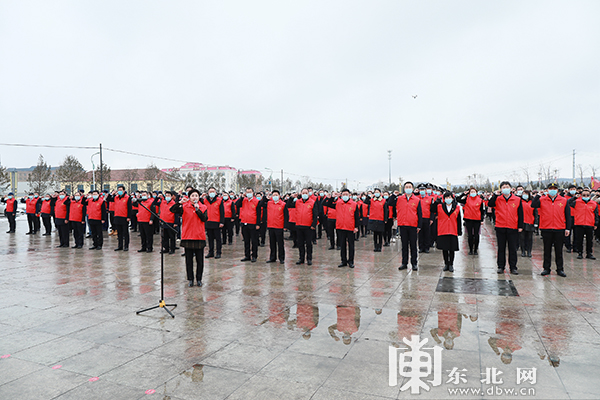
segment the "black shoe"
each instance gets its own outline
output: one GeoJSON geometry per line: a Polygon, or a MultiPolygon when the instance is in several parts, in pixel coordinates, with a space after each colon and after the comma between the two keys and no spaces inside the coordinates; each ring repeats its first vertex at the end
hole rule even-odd
{"type": "Polygon", "coordinates": [[[27,232],[26,235],[30,235],[34,233],[35,232],[27,232]]]}
{"type": "Polygon", "coordinates": [[[478,251],[476,249],[474,252],[474,255],[478,255],[478,251]]]}
{"type": "Polygon", "coordinates": [[[215,259],[220,259],[221,258],[221,254],[217,254],[215,257],[215,259]]]}
{"type": "Polygon", "coordinates": [[[149,253],[153,252],[153,249],[147,249],[146,252],[149,253]]]}
{"type": "Polygon", "coordinates": [[[270,260],[272,259],[268,260],[267,259],[266,263],[272,263],[277,261],[275,260],[270,260]]]}
{"type": "Polygon", "coordinates": [[[308,260],[310,261],[307,261],[307,265],[311,266],[312,264],[312,260],[308,260]]]}
{"type": "Polygon", "coordinates": [[[443,269],[443,271],[448,271],[449,270],[449,266],[447,265],[445,265],[443,269]]]}
{"type": "Polygon", "coordinates": [[[583,259],[583,254],[581,253],[579,253],[577,257],[577,259],[583,259]]]}
{"type": "Polygon", "coordinates": [[[504,272],[504,268],[498,268],[497,271],[498,274],[503,274],[504,272]]]}
{"type": "Polygon", "coordinates": [[[299,265],[301,265],[305,263],[303,262],[305,261],[299,260],[294,264],[299,265]]]}
{"type": "Polygon", "coordinates": [[[113,251],[121,251],[124,249],[122,248],[117,248],[113,251]]]}
{"type": "Polygon", "coordinates": [[[342,247],[338,246],[337,245],[336,250],[341,250],[341,248],[342,247]]]}
{"type": "Polygon", "coordinates": [[[510,274],[514,275],[518,275],[519,274],[517,269],[515,268],[510,270],[510,274]]]}
{"type": "Polygon", "coordinates": [[[176,251],[172,250],[167,253],[169,254],[174,254],[175,252],[176,251]]]}
{"type": "Polygon", "coordinates": [[[97,248],[96,246],[96,250],[102,250],[102,246],[98,246],[97,248]]]}
{"type": "Polygon", "coordinates": [[[384,247],[388,247],[391,245],[389,244],[391,243],[387,242],[383,244],[384,247]]]}
{"type": "Polygon", "coordinates": [[[148,250],[144,249],[141,249],[136,252],[140,253],[145,252],[148,250]]]}
{"type": "Polygon", "coordinates": [[[418,269],[419,268],[415,265],[413,265],[412,268],[413,271],[417,271],[418,269]]]}
{"type": "Polygon", "coordinates": [[[348,264],[346,263],[342,263],[338,265],[338,268],[340,268],[348,266],[348,264]]]}
{"type": "Polygon", "coordinates": [[[193,280],[189,280],[188,286],[191,287],[195,286],[194,285],[194,281],[193,280]]]}
{"type": "Polygon", "coordinates": [[[244,262],[252,260],[251,259],[247,257],[244,257],[244,258],[240,260],[240,261],[244,262]]]}
{"type": "Polygon", "coordinates": [[[526,257],[526,252],[524,251],[521,252],[521,257],[526,257]]]}
{"type": "Polygon", "coordinates": [[[586,257],[587,259],[596,260],[595,256],[591,255],[593,254],[588,254],[586,257]]]}
{"type": "MultiPolygon", "coordinates": [[[[313,245],[317,245],[317,241],[313,241],[313,245]]],[[[357,238],[357,240],[358,240],[358,239],[357,238]]],[[[264,245],[263,244],[263,246],[264,246],[264,245]]]]}
{"type": "MultiPolygon", "coordinates": [[[[86,235],[85,238],[90,238],[93,236],[90,235],[86,235]]],[[[44,235],[46,235],[45,233],[44,235]]]]}
{"type": "Polygon", "coordinates": [[[328,250],[335,250],[335,248],[333,247],[329,247],[328,250]]]}
{"type": "Polygon", "coordinates": [[[430,252],[430,250],[429,249],[425,249],[424,252],[424,253],[429,254],[430,252]]]}
{"type": "Polygon", "coordinates": [[[212,258],[214,257],[214,253],[208,253],[205,257],[205,258],[209,259],[207,258],[212,258]]]}
{"type": "Polygon", "coordinates": [[[566,252],[568,253],[572,253],[572,250],[571,249],[567,249],[566,252]]]}
{"type": "Polygon", "coordinates": [[[543,276],[549,275],[550,274],[550,270],[543,270],[541,274],[543,276]]]}
{"type": "Polygon", "coordinates": [[[449,268],[449,272],[454,272],[454,269],[452,265],[450,265],[449,268]]]}
{"type": "Polygon", "coordinates": [[[253,257],[251,259],[252,264],[253,262],[254,264],[257,260],[257,258],[253,257]]]}
{"type": "Polygon", "coordinates": [[[202,281],[200,280],[197,281],[197,286],[200,287],[204,286],[203,285],[202,281]]]}
{"type": "Polygon", "coordinates": [[[530,258],[532,257],[531,251],[527,252],[527,257],[530,258]]]}
{"type": "Polygon", "coordinates": [[[473,251],[471,249],[468,254],[471,255],[473,255],[473,251]]]}
{"type": "Polygon", "coordinates": [[[419,253],[424,253],[424,250],[423,249],[419,249],[418,252],[419,253]]]}
{"type": "Polygon", "coordinates": [[[123,250],[124,251],[128,251],[128,247],[124,247],[123,250]]]}
{"type": "Polygon", "coordinates": [[[182,253],[181,256],[184,257],[185,257],[185,253],[182,253]]]}
{"type": "Polygon", "coordinates": [[[280,260],[280,264],[285,264],[285,261],[284,260],[280,260]]]}
{"type": "Polygon", "coordinates": [[[95,250],[98,248],[94,246],[95,247],[90,247],[89,250],[95,250]]]}
{"type": "Polygon", "coordinates": [[[407,269],[407,265],[400,265],[402,266],[398,267],[398,270],[405,270],[407,269]]]}
{"type": "Polygon", "coordinates": [[[348,263],[349,268],[355,268],[355,265],[352,263],[348,263]]]}
{"type": "Polygon", "coordinates": [[[70,247],[74,249],[78,247],[79,246],[75,245],[70,247]]]}
{"type": "Polygon", "coordinates": [[[566,277],[567,276],[565,272],[563,270],[559,270],[558,272],[557,270],[557,275],[562,277],[566,277]]]}

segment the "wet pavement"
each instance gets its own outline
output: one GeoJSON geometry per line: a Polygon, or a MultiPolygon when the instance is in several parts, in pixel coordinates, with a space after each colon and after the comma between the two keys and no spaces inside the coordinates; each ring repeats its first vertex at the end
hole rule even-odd
{"type": "Polygon", "coordinates": [[[134,311],[159,304],[160,294],[160,253],[137,253],[139,238],[133,233],[130,253],[114,252],[116,238],[106,238],[104,251],[57,249],[58,237],[26,236],[26,222],[20,219],[15,235],[0,233],[0,399],[277,399],[512,398],[561,399],[600,398],[600,364],[599,261],[577,260],[574,254],[565,254],[565,279],[553,274],[542,278],[541,239],[534,236],[533,258],[518,258],[519,275],[497,275],[495,261],[495,241],[491,225],[484,225],[479,256],[467,256],[461,238],[461,251],[457,253],[454,273],[444,272],[441,251],[420,255],[418,272],[399,271],[399,243],[374,254],[371,236],[357,242],[356,269],[339,268],[339,251],[328,251],[325,237],[315,247],[313,266],[295,265],[297,250],[286,240],[287,264],[266,264],[268,247],[259,248],[259,262],[242,264],[243,250],[241,235],[223,250],[223,258],[206,260],[203,287],[186,287],[184,260],[178,254],[165,256],[165,296],[167,303],[176,303],[174,320],[161,308],[138,315],[134,311]],[[405,351],[403,339],[415,335],[428,340],[425,348],[441,347],[441,385],[432,384],[434,374],[423,380],[430,391],[400,390],[411,378],[399,374],[396,386],[390,386],[390,346],[405,351]],[[534,383],[523,374],[535,367],[534,383]],[[472,390],[466,394],[451,394],[450,389],[472,390]]]}

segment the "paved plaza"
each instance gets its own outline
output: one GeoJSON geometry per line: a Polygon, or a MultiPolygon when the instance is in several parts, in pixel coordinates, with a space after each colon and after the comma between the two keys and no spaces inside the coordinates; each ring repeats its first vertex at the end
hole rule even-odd
{"type": "MultiPolygon", "coordinates": [[[[204,287],[187,287],[183,256],[165,255],[165,296],[167,303],[176,303],[173,320],[162,308],[136,315],[135,310],[157,305],[160,298],[160,253],[137,253],[139,239],[134,232],[129,252],[114,252],[116,238],[106,237],[104,251],[81,249],[56,248],[58,237],[26,236],[26,221],[20,217],[16,234],[0,234],[0,399],[316,399],[477,398],[600,399],[600,261],[578,260],[575,254],[565,254],[567,279],[552,275],[542,278],[541,239],[534,236],[533,258],[518,258],[519,275],[497,275],[495,260],[495,238],[491,224],[484,225],[479,256],[468,256],[461,239],[461,251],[457,253],[454,273],[442,272],[442,253],[435,250],[419,256],[419,271],[398,271],[400,255],[398,242],[375,254],[370,236],[357,242],[356,269],[338,268],[340,251],[330,251],[324,236],[315,247],[314,265],[295,265],[297,250],[286,240],[287,263],[266,264],[268,245],[259,249],[258,263],[242,263],[243,247],[241,236],[234,237],[233,245],[224,247],[223,258],[205,260],[204,287]],[[390,386],[390,358],[400,361],[412,334],[427,340],[423,367],[412,370],[416,375],[438,362],[417,395],[401,388],[412,379],[403,369],[394,375],[398,384],[390,386]]],[[[0,228],[6,228],[6,220],[0,218],[0,228]]]]}

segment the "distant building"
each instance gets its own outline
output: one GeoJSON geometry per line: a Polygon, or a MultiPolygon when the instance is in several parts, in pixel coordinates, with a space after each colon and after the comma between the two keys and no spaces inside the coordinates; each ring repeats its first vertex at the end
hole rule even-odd
{"type": "MultiPolygon", "coordinates": [[[[29,174],[36,168],[34,166],[27,168],[7,168],[8,173],[10,174],[11,183],[8,191],[15,193],[15,196],[24,196],[31,192],[31,189],[28,180],[29,174]]],[[[56,171],[57,167],[52,167],[51,169],[53,173],[56,171]]]]}
{"type": "Polygon", "coordinates": [[[179,174],[179,176],[184,177],[189,173],[200,183],[205,181],[214,182],[216,178],[219,176],[224,179],[224,185],[214,185],[220,190],[238,190],[238,175],[251,177],[252,176],[257,177],[262,175],[260,171],[250,170],[238,170],[230,166],[208,166],[201,163],[186,163],[180,167],[162,169],[162,172],[169,174],[179,174]]]}

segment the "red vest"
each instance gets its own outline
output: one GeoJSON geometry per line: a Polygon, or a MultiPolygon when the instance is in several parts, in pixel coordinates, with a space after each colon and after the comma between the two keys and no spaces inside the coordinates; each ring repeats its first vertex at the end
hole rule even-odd
{"type": "Polygon", "coordinates": [[[336,220],[337,216],[336,209],[330,208],[328,208],[327,211],[327,218],[331,220],[336,220]]]}
{"type": "Polygon", "coordinates": [[[110,211],[114,212],[114,204],[116,203],[112,202],[109,202],[108,205],[108,209],[110,213],[110,211]]]}
{"type": "Polygon", "coordinates": [[[566,229],[565,212],[565,207],[567,207],[567,199],[561,196],[557,195],[554,201],[548,196],[542,196],[540,199],[540,204],[539,211],[540,221],[539,228],[543,230],[562,230],[566,229]]]}
{"type": "Polygon", "coordinates": [[[384,214],[385,200],[377,201],[379,200],[371,200],[370,204],[369,217],[370,220],[383,221],[384,221],[384,214]]]}
{"type": "Polygon", "coordinates": [[[368,218],[368,205],[361,200],[362,201],[358,201],[358,204],[361,210],[361,214],[363,218],[368,218]]]}
{"type": "Polygon", "coordinates": [[[153,197],[148,199],[144,200],[139,199],[138,202],[139,202],[143,205],[139,205],[138,208],[137,218],[138,222],[142,222],[146,223],[150,222],[151,218],[151,214],[144,206],[150,209],[152,204],[154,201],[153,197]]]}
{"type": "Polygon", "coordinates": [[[296,221],[296,209],[294,208],[290,208],[288,209],[289,221],[291,223],[295,223],[296,221]]]}
{"type": "Polygon", "coordinates": [[[257,224],[257,208],[259,201],[254,197],[250,200],[245,196],[242,201],[242,205],[240,209],[240,219],[241,223],[252,224],[257,224]]]}
{"type": "Polygon", "coordinates": [[[597,208],[597,204],[593,201],[584,202],[580,197],[575,202],[575,207],[571,209],[575,221],[575,225],[580,226],[594,226],[595,222],[595,211],[597,208]]]}
{"type": "Polygon", "coordinates": [[[402,195],[397,198],[396,208],[397,220],[398,226],[403,226],[418,227],[418,217],[417,210],[420,200],[417,196],[413,195],[408,199],[406,195],[402,195]]]}
{"type": "Polygon", "coordinates": [[[88,200],[87,205],[87,213],[89,220],[101,221],[102,219],[102,206],[104,203],[104,199],[100,196],[97,201],[92,199],[88,200]]]}
{"type": "Polygon", "coordinates": [[[514,194],[511,194],[507,201],[506,196],[501,195],[496,198],[495,207],[494,206],[496,219],[495,226],[498,228],[518,229],[518,208],[522,199],[514,194]]]}
{"type": "Polygon", "coordinates": [[[224,218],[233,218],[232,208],[233,200],[229,199],[223,202],[224,208],[224,218]]]}
{"type": "Polygon", "coordinates": [[[17,208],[16,201],[13,197],[12,199],[7,199],[6,202],[6,212],[16,212],[16,206],[17,208]]]}
{"type": "Polygon", "coordinates": [[[65,203],[67,199],[66,195],[65,197],[62,201],[60,198],[57,198],[55,205],[54,213],[56,219],[66,219],[67,209],[66,205],[63,203],[65,203]]]}
{"type": "Polygon", "coordinates": [[[421,198],[420,202],[421,202],[422,217],[425,218],[430,218],[431,214],[430,210],[433,199],[434,198],[430,196],[426,196],[422,198],[421,198]]]}
{"type": "Polygon", "coordinates": [[[82,200],[76,201],[73,199],[71,199],[69,213],[69,221],[72,221],[79,222],[83,221],[83,207],[82,200]]]}
{"type": "Polygon", "coordinates": [[[48,201],[43,200],[45,201],[42,202],[41,213],[44,214],[50,215],[51,213],[51,203],[48,199],[48,201]]]}
{"type": "Polygon", "coordinates": [[[35,214],[36,212],[36,207],[38,199],[34,198],[31,199],[27,198],[26,201],[26,213],[29,214],[35,214]]]}
{"type": "Polygon", "coordinates": [[[394,206],[389,206],[388,215],[388,220],[393,220],[394,218],[394,214],[393,216],[394,210],[394,206]]]}
{"type": "Polygon", "coordinates": [[[213,222],[220,222],[221,220],[220,210],[220,206],[222,202],[222,198],[218,198],[212,203],[211,203],[207,200],[206,199],[204,203],[207,207],[208,211],[208,221],[213,222]]]}
{"type": "Polygon", "coordinates": [[[358,206],[358,204],[352,200],[345,203],[342,199],[338,199],[336,203],[336,229],[344,230],[349,231],[353,231],[356,226],[355,216],[355,212],[358,206]]]}
{"type": "Polygon", "coordinates": [[[523,199],[521,203],[523,210],[524,223],[528,224],[533,225],[535,221],[534,209],[531,206],[531,201],[525,201],[523,199]]]}
{"type": "Polygon", "coordinates": [[[463,211],[464,209],[464,219],[469,220],[481,220],[481,205],[483,201],[479,196],[472,197],[468,194],[463,211]]]}
{"type": "Polygon", "coordinates": [[[306,202],[300,199],[295,202],[296,214],[296,226],[312,226],[313,216],[314,201],[310,197],[306,202]]]}
{"type": "Polygon", "coordinates": [[[437,209],[437,219],[438,217],[437,228],[438,236],[449,235],[458,236],[457,225],[457,219],[460,214],[460,209],[458,206],[449,216],[446,212],[446,204],[438,204],[437,209]]]}
{"type": "Polygon", "coordinates": [[[282,229],[284,228],[284,213],[285,203],[280,199],[276,204],[273,200],[269,200],[267,204],[267,228],[282,229]]]}
{"type": "Polygon", "coordinates": [[[167,203],[166,200],[163,199],[160,204],[160,206],[159,210],[161,219],[163,220],[167,223],[174,223],[175,221],[175,214],[170,211],[170,209],[175,203],[174,199],[167,203]]]}
{"type": "MultiPolygon", "coordinates": [[[[183,206],[182,224],[181,231],[181,240],[206,240],[205,225],[196,214],[195,206],[190,202],[186,202],[183,206]]],[[[203,203],[199,203],[199,208],[202,212],[208,209],[203,203]]]]}
{"type": "Polygon", "coordinates": [[[113,197],[114,203],[114,212],[115,212],[114,216],[117,217],[122,217],[127,218],[129,217],[128,212],[128,205],[129,195],[125,194],[121,197],[117,196],[119,195],[113,197]]]}

